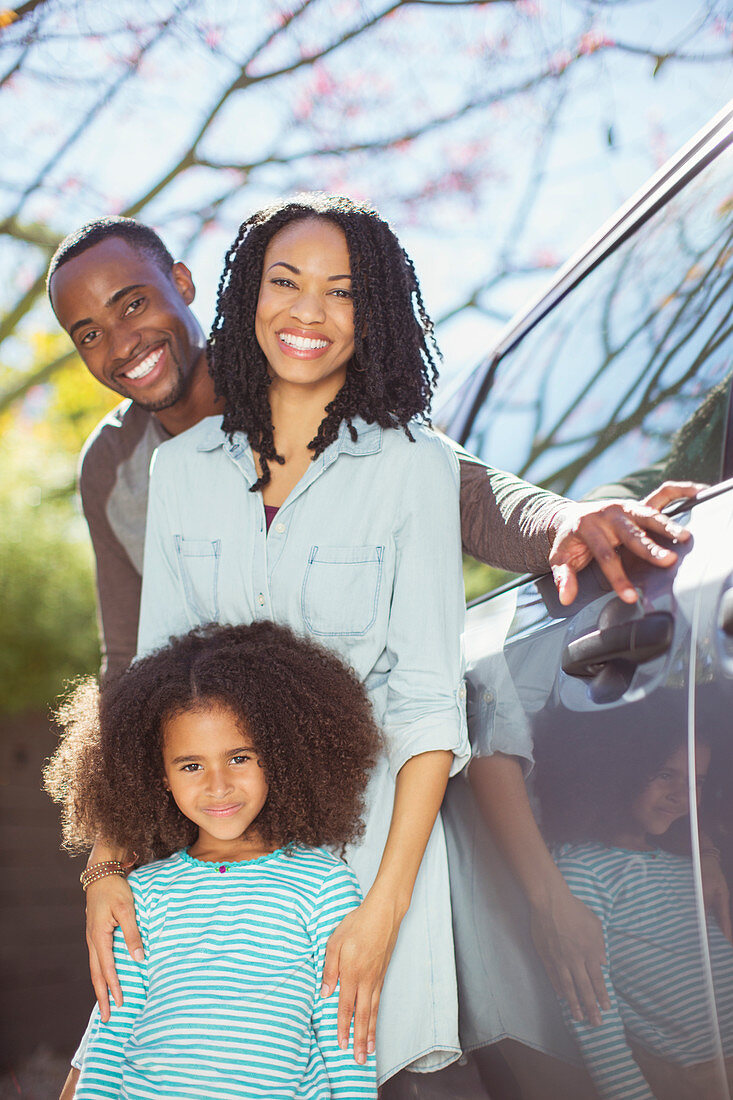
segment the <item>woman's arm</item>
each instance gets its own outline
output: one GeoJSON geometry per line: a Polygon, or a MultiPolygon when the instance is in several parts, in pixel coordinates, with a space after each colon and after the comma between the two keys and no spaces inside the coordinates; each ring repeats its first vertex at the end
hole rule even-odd
{"type": "Polygon", "coordinates": [[[329,945],[324,976],[324,990],[332,991],[340,976],[339,1032],[344,1039],[353,1012],[355,1057],[359,1058],[373,1045],[380,992],[401,924],[408,909],[418,871],[443,798],[448,776],[466,762],[469,754],[465,723],[461,637],[466,614],[462,578],[458,499],[459,475],[455,455],[437,437],[418,431],[418,441],[402,450],[403,464],[393,474],[402,478],[402,497],[395,530],[396,558],[385,650],[389,665],[386,712],[383,721],[389,764],[396,783],[391,823],[377,876],[361,907],[338,927],[329,945]]]}
{"type": "Polygon", "coordinates": [[[532,934],[535,945],[557,994],[567,1001],[573,1020],[580,1021],[585,1017],[593,1027],[601,1024],[600,1008],[608,1010],[610,1003],[602,968],[607,963],[601,924],[596,915],[571,892],[562,874],[554,862],[538,828],[529,801],[520,762],[516,757],[499,752],[474,759],[469,770],[469,778],[482,814],[530,904],[532,934]]]}
{"type": "Polygon", "coordinates": [[[454,755],[446,751],[432,751],[410,758],[397,775],[394,806],[389,832],[376,879],[360,907],[344,919],[329,940],[323,973],[322,997],[330,997],[340,976],[338,1020],[338,1040],[343,1049],[347,1046],[352,1015],[354,1019],[354,1059],[361,1064],[374,1049],[378,1006],[387,968],[396,943],[401,923],[408,910],[420,865],[444,795],[454,755]]]}

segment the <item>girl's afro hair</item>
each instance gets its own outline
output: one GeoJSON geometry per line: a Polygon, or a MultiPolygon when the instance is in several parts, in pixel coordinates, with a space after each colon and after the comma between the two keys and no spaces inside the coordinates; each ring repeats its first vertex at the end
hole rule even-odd
{"type": "Polygon", "coordinates": [[[177,713],[214,706],[229,708],[242,728],[252,737],[269,783],[268,799],[256,823],[264,841],[280,846],[290,843],[341,846],[361,835],[364,794],[370,772],[380,752],[381,742],[364,686],[336,655],[269,621],[246,625],[200,627],[135,663],[100,693],[92,680],[81,683],[55,717],[62,730],[62,742],[44,770],[45,790],[61,805],[64,845],[71,850],[86,848],[99,837],[137,854],[141,862],[162,858],[194,842],[197,828],[182,814],[164,786],[162,744],[166,720],[177,713]]]}

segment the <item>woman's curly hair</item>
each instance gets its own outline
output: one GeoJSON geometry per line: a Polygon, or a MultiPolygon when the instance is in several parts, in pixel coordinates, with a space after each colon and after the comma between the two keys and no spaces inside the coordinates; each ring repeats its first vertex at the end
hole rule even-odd
{"type": "Polygon", "coordinates": [[[245,432],[260,457],[262,475],[251,491],[259,490],[270,481],[269,463],[284,461],[276,451],[268,393],[270,378],[267,361],[255,337],[255,319],[266,248],[275,234],[289,224],[301,220],[324,219],[338,226],[345,234],[350,259],[354,310],[354,351],[342,389],[328,406],[315,438],[308,445],[315,459],[337,436],[342,421],[347,423],[353,440],[358,436],[351,420],[357,416],[386,428],[402,427],[411,440],[408,422],[418,415],[428,420],[432,393],[437,379],[440,354],[412,262],[389,227],[376,212],[345,197],[307,193],[255,213],[243,223],[227,255],[219,286],[216,314],[208,344],[210,369],[217,395],[225,401],[223,428],[230,436],[237,431],[245,432]]]}
{"type": "Polygon", "coordinates": [[[361,835],[366,783],[382,745],[364,686],[336,655],[269,621],[247,625],[200,627],[132,665],[100,693],[92,680],[80,684],[56,716],[64,738],[43,772],[46,791],[62,806],[63,845],[73,851],[89,847],[98,836],[137,854],[140,863],[165,857],[195,841],[198,828],[183,815],[164,786],[162,744],[165,721],[178,713],[219,705],[229,707],[252,738],[270,787],[266,803],[256,821],[262,839],[278,846],[294,843],[341,846],[361,835]]]}

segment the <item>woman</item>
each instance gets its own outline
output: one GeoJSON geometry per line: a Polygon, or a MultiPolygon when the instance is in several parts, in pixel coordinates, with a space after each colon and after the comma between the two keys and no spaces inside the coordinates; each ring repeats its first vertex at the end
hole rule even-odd
{"type": "Polygon", "coordinates": [[[388,227],[375,213],[341,198],[314,196],[265,210],[246,221],[226,259],[210,346],[212,375],[227,412],[166,443],[155,456],[151,477],[139,645],[143,654],[201,622],[280,621],[338,651],[364,680],[387,746],[370,782],[365,838],[346,853],[365,895],[363,904],[343,921],[330,940],[323,975],[323,996],[331,995],[340,978],[339,1035],[345,1044],[353,1014],[355,1058],[362,1062],[376,1044],[380,1082],[405,1067],[436,1069],[458,1058],[457,1010],[446,855],[438,812],[447,781],[467,760],[460,641],[463,619],[457,459],[424,425],[437,372],[437,350],[411,262],[388,227]]]}

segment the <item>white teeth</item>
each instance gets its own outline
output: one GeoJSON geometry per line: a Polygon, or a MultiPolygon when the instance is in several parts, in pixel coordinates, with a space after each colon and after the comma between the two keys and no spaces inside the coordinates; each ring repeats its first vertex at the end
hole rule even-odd
{"type": "Polygon", "coordinates": [[[329,341],[321,339],[300,337],[289,333],[280,333],[279,337],[282,342],[289,346],[299,350],[308,350],[324,348],[328,346],[329,341]]]}
{"type": "Polygon", "coordinates": [[[163,352],[163,348],[159,348],[148,356],[140,363],[136,367],[125,373],[125,377],[131,380],[137,380],[149,374],[157,364],[163,352]]]}

